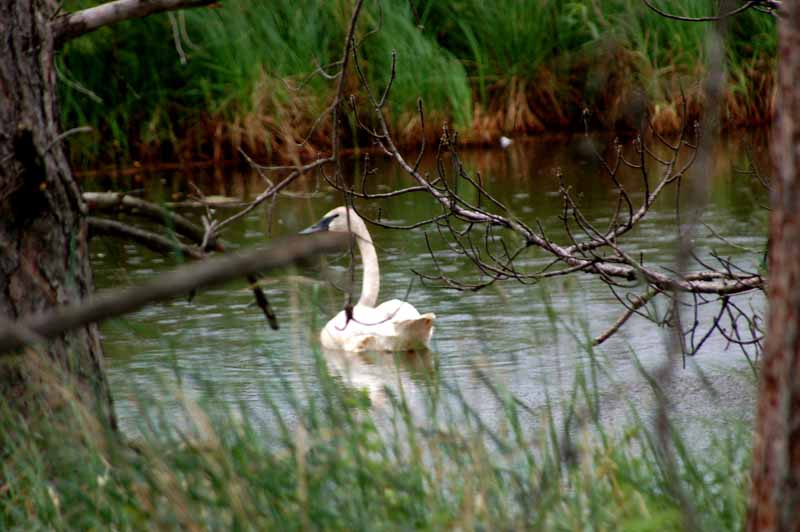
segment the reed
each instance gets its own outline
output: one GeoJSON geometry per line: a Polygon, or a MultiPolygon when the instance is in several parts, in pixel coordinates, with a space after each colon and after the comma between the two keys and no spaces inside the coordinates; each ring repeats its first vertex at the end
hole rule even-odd
{"type": "Polygon", "coordinates": [[[474,410],[465,391],[431,376],[422,404],[410,404],[402,388],[384,389],[386,402],[376,406],[367,392],[332,374],[324,356],[313,352],[313,371],[298,382],[288,379],[242,404],[226,404],[212,379],[178,372],[158,397],[138,395],[140,409],[127,437],[107,432],[65,394],[65,407],[47,417],[26,421],[7,411],[0,412],[5,448],[0,473],[0,525],[4,529],[107,529],[128,530],[161,528],[212,529],[474,529],[606,529],[681,530],[690,518],[703,530],[734,530],[742,527],[746,503],[750,431],[735,425],[710,443],[709,451],[691,450],[678,428],[668,428],[674,456],[669,460],[652,426],[637,414],[638,405],[631,404],[628,426],[611,430],[602,420],[602,400],[597,385],[605,370],[592,352],[587,352],[585,368],[577,370],[572,390],[564,402],[550,400],[545,408],[534,410],[477,367],[474,374],[499,405],[499,420],[487,421],[474,410]]]}
{"type": "MultiPolygon", "coordinates": [[[[398,70],[390,101],[390,119],[402,143],[416,145],[422,132],[415,111],[420,96],[429,116],[427,133],[433,140],[442,121],[453,123],[468,142],[491,142],[504,133],[525,134],[582,127],[582,110],[587,107],[595,113],[595,127],[609,129],[638,127],[638,115],[649,109],[664,132],[676,126],[676,103],[682,91],[690,96],[693,118],[699,117],[704,103],[698,86],[707,68],[705,49],[711,23],[680,23],[662,18],[635,0],[516,1],[481,2],[477,0],[379,0],[367,3],[359,26],[360,56],[374,92],[382,90],[389,76],[392,49],[397,51],[398,70]]],[[[100,162],[126,164],[134,160],[228,159],[243,147],[259,155],[288,159],[328,146],[329,124],[311,131],[316,119],[332,98],[335,83],[314,72],[321,66],[334,72],[352,2],[230,0],[221,9],[202,9],[110,27],[72,42],[58,58],[63,126],[92,125],[94,133],[69,139],[74,164],[83,168],[100,162]],[[296,146],[312,132],[307,144],[296,146]]],[[[771,118],[777,31],[772,17],[751,11],[731,20],[727,50],[726,123],[732,126],[764,123],[771,118]]],[[[658,4],[672,13],[690,16],[710,15],[716,2],[665,0],[658,4]]],[[[360,138],[353,121],[344,140],[357,147],[360,138]]],[[[366,99],[352,79],[347,88],[365,105],[366,99]]],[[[67,0],[65,10],[89,4],[90,0],[67,0]]]]}

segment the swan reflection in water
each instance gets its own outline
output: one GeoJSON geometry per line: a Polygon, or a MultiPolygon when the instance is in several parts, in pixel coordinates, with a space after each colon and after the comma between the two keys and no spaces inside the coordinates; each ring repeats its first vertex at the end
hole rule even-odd
{"type": "Polygon", "coordinates": [[[390,354],[379,352],[365,352],[355,353],[334,349],[323,348],[322,353],[327,364],[330,374],[340,379],[345,385],[357,390],[366,392],[373,406],[382,406],[387,404],[389,392],[399,397],[401,389],[404,395],[415,395],[420,384],[435,383],[436,369],[432,352],[427,350],[390,354]]]}

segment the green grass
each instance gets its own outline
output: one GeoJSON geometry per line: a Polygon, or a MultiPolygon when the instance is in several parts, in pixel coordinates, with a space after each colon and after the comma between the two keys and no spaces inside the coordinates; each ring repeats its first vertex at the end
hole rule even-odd
{"type": "Polygon", "coordinates": [[[397,77],[392,87],[390,117],[397,123],[400,119],[416,113],[417,99],[421,96],[428,111],[442,118],[451,117],[458,127],[467,127],[471,118],[471,95],[464,66],[447,50],[441,47],[415,24],[411,7],[406,3],[393,0],[382,0],[368,14],[362,22],[362,28],[375,28],[379,31],[364,44],[364,55],[372,77],[373,92],[382,91],[390,75],[392,50],[397,52],[397,77]]]}
{"type": "MultiPolygon", "coordinates": [[[[202,151],[211,137],[217,120],[234,123],[233,128],[241,133],[246,114],[256,111],[266,119],[288,110],[297,95],[305,96],[305,112],[310,114],[322,109],[314,96],[321,96],[321,85],[316,79],[296,94],[280,80],[294,77],[297,81],[315,68],[315,60],[324,65],[332,61],[343,38],[342,22],[331,17],[333,9],[317,10],[314,2],[281,1],[266,6],[247,2],[230,2],[225,9],[206,9],[189,11],[174,17],[188,61],[182,65],[174,43],[172,25],[165,15],[102,29],[94,35],[71,42],[59,60],[62,72],[96,95],[94,99],[74,84],[62,84],[62,113],[65,123],[89,124],[95,128],[95,137],[76,140],[77,152],[92,158],[104,158],[110,144],[116,155],[126,157],[132,152],[144,152],[148,143],[160,147],[168,154],[179,150],[177,131],[199,144],[195,149],[202,151]],[[132,140],[142,146],[130,146],[132,140]]],[[[250,136],[269,133],[271,123],[250,123],[250,136]]],[[[261,137],[253,142],[270,142],[261,137]]]]}
{"type": "Polygon", "coordinates": [[[0,416],[6,447],[0,471],[0,528],[12,530],[152,529],[156,528],[278,530],[321,529],[346,530],[384,530],[401,529],[682,530],[690,517],[705,530],[734,530],[742,528],[748,479],[749,431],[736,426],[710,444],[713,452],[690,451],[677,430],[670,433],[672,455],[665,454],[655,435],[633,412],[627,430],[608,430],[599,418],[601,406],[594,385],[600,366],[577,373],[571,400],[535,412],[483,374],[475,373],[502,406],[499,421],[491,426],[472,410],[459,389],[433,383],[422,412],[408,404],[401,391],[386,392],[390,400],[382,408],[372,407],[367,392],[351,387],[329,373],[324,357],[316,353],[316,371],[303,383],[262,390],[259,399],[236,406],[220,406],[210,382],[198,399],[190,399],[185,391],[170,392],[179,407],[166,409],[164,399],[142,396],[134,434],[125,440],[103,430],[78,406],[43,420],[23,421],[6,411],[0,416]],[[682,501],[691,501],[692,514],[682,501]]]}
{"type": "Polygon", "coordinates": [[[489,87],[516,78],[533,81],[538,70],[565,52],[574,51],[593,39],[584,21],[575,17],[576,4],[547,1],[519,2],[512,0],[502,0],[497,2],[457,1],[450,2],[415,2],[420,25],[425,32],[435,36],[442,47],[451,51],[464,63],[483,103],[488,104],[489,87]]]}
{"type": "MultiPolygon", "coordinates": [[[[306,135],[317,116],[331,101],[335,83],[312,72],[339,59],[352,2],[229,0],[216,9],[205,8],[124,23],[75,40],[59,55],[62,121],[65,128],[90,124],[95,132],[69,139],[73,160],[79,166],[144,158],[154,161],[208,156],[221,143],[229,155],[242,146],[259,153],[281,152],[306,135]],[[188,61],[182,65],[175,43],[175,33],[188,61]]],[[[484,138],[470,127],[489,129],[492,136],[517,128],[525,132],[546,128],[578,127],[584,106],[603,113],[611,99],[634,90],[645,93],[653,106],[670,102],[680,89],[695,86],[705,70],[705,48],[711,23],[682,23],[662,18],[636,0],[512,1],[484,2],[477,0],[375,0],[366,2],[358,28],[363,64],[375,92],[382,91],[388,78],[392,49],[397,51],[398,68],[388,115],[403,142],[412,143],[420,136],[415,117],[417,99],[421,96],[432,119],[429,135],[434,135],[442,120],[449,120],[469,138],[484,138]],[[491,122],[472,123],[476,104],[499,118],[491,122]],[[523,121],[515,125],[506,119],[519,107],[523,108],[523,121]]],[[[776,46],[775,20],[767,15],[751,11],[732,19],[727,54],[732,121],[761,120],[767,113],[776,46]]],[[[714,1],[661,0],[657,5],[673,13],[690,16],[710,15],[714,1]]],[[[63,7],[69,10],[96,3],[88,0],[68,0],[63,7]]],[[[322,147],[330,133],[324,126],[312,140],[322,147]]],[[[354,81],[347,85],[348,94],[358,92],[354,81]]],[[[358,143],[358,135],[349,135],[350,143],[358,143]]]]}

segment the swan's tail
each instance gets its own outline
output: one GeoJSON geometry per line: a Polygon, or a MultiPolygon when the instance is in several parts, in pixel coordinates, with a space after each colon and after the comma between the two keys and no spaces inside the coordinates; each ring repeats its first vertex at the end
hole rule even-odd
{"type": "Polygon", "coordinates": [[[399,321],[395,325],[398,337],[402,339],[409,349],[426,348],[433,332],[433,323],[436,317],[434,313],[426,313],[417,318],[399,321]]]}

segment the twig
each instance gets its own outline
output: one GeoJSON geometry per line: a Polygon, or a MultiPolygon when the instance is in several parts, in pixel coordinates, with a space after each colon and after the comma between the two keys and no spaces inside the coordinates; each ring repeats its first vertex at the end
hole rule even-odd
{"type": "Polygon", "coordinates": [[[635,299],[633,303],[605,332],[598,336],[593,341],[593,345],[599,345],[603,343],[620,329],[621,326],[640,308],[648,303],[651,299],[657,295],[657,292],[651,291],[635,299]]]}
{"type": "Polygon", "coordinates": [[[192,259],[203,259],[206,255],[200,249],[184,244],[174,239],[170,239],[154,233],[116,221],[94,217],[87,217],[91,236],[104,235],[120,238],[137,243],[160,253],[178,253],[192,259]]]}
{"type": "Polygon", "coordinates": [[[202,249],[222,251],[225,247],[212,235],[205,239],[207,231],[193,223],[183,216],[170,210],[158,205],[128,194],[112,192],[84,192],[82,196],[90,212],[124,212],[131,215],[140,216],[172,228],[178,233],[185,236],[197,244],[206,243],[202,249]]]}
{"type": "MultiPolygon", "coordinates": [[[[296,236],[277,241],[271,246],[241,253],[222,256],[183,266],[171,272],[159,275],[155,280],[139,286],[97,294],[84,301],[59,307],[49,312],[20,318],[15,322],[15,326],[22,327],[44,338],[53,338],[67,331],[92,323],[120,316],[134,311],[152,302],[172,299],[193,290],[219,284],[238,277],[253,275],[263,271],[282,267],[311,258],[319,254],[340,251],[346,248],[350,240],[349,235],[336,233],[296,236]]],[[[7,352],[26,342],[0,324],[0,352],[7,352]]]]}
{"type": "Polygon", "coordinates": [[[751,0],[739,7],[730,11],[716,16],[698,17],[689,17],[676,15],[668,13],[653,5],[650,0],[642,0],[646,6],[663,17],[679,21],[688,22],[713,22],[722,20],[736,15],[756,6],[763,2],[760,0],[751,0]]]}

